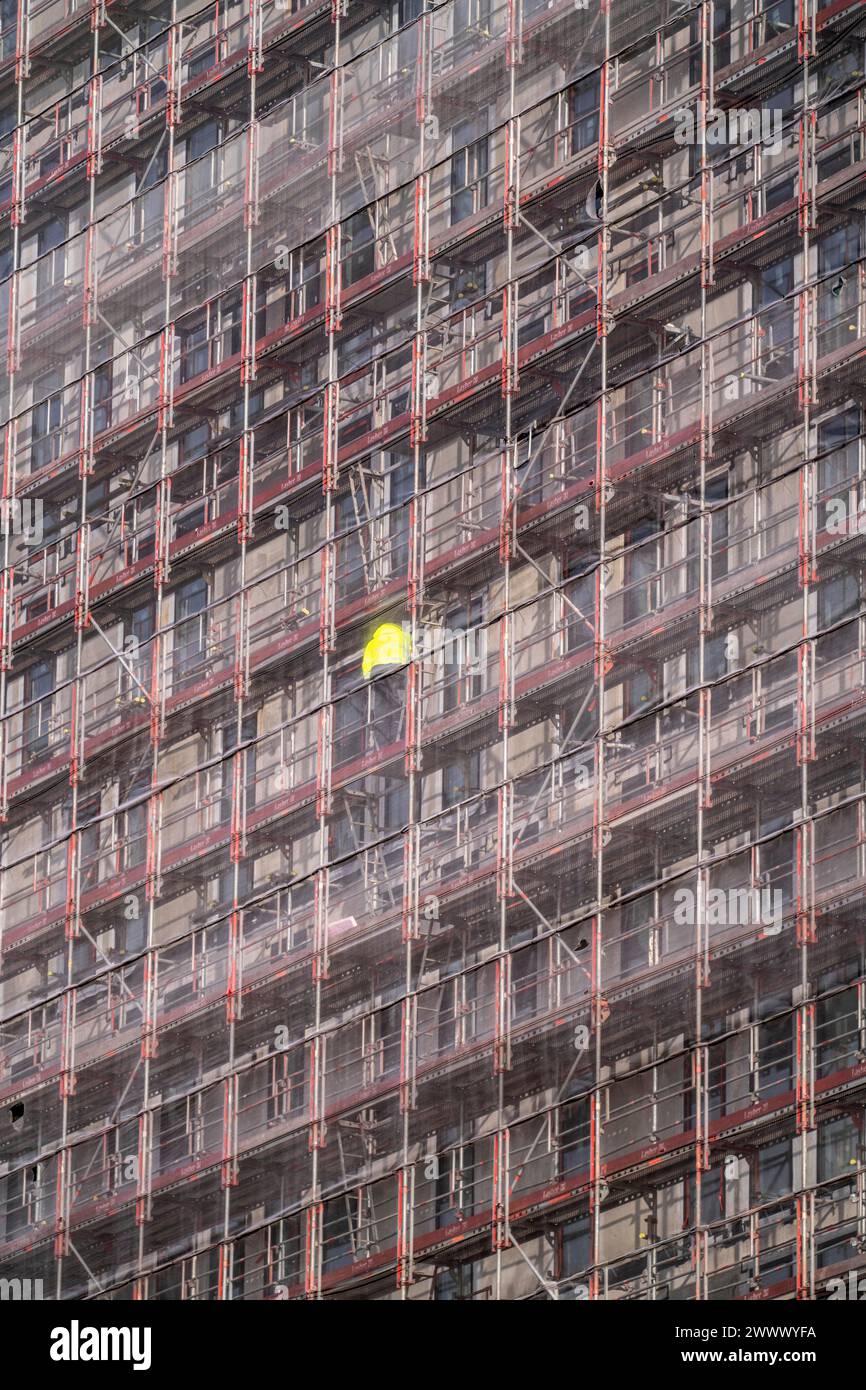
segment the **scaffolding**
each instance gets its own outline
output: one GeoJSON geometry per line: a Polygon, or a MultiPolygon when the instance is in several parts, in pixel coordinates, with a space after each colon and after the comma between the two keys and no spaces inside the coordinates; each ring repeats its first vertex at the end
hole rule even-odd
{"type": "Polygon", "coordinates": [[[0,676],[0,1266],[62,1299],[821,1299],[830,1280],[866,1265],[866,5],[854,0],[259,0],[19,0],[0,15],[0,314],[3,426],[0,676]]]}

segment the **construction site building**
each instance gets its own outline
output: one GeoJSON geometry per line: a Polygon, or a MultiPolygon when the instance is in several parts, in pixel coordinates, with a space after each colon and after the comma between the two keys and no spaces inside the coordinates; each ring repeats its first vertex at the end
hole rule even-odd
{"type": "Polygon", "coordinates": [[[866,273],[866,7],[861,0],[198,0],[0,0],[0,357],[3,446],[0,659],[0,1271],[57,1299],[702,1300],[825,1298],[831,1281],[866,1268],[866,273]]]}

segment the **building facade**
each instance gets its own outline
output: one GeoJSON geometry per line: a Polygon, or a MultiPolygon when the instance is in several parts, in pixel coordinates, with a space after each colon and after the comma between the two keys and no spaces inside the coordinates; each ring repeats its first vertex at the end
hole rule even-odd
{"type": "Polygon", "coordinates": [[[1,0],[0,12],[0,318],[4,457],[0,653],[0,1273],[56,1299],[815,1299],[866,1263],[866,511],[864,277],[866,8],[861,0],[363,0],[1,0]]]}

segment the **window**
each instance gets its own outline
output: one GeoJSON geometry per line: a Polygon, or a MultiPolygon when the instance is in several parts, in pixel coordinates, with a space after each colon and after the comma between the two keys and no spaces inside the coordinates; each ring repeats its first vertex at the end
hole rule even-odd
{"type": "Polygon", "coordinates": [[[414,491],[414,462],[412,458],[393,457],[387,477],[387,503],[389,510],[388,521],[390,560],[390,572],[392,577],[405,573],[408,565],[409,545],[409,509],[408,502],[414,491]]]}
{"type": "Polygon", "coordinates": [[[207,617],[205,610],[208,596],[207,585],[203,577],[198,576],[181,585],[175,595],[175,613],[176,621],[174,649],[175,672],[179,675],[200,664],[206,655],[207,617]]]}
{"type": "Polygon", "coordinates": [[[594,567],[581,552],[572,552],[565,560],[563,572],[563,599],[562,614],[566,629],[566,645],[569,652],[577,651],[594,641],[594,623],[596,603],[596,575],[594,567]]]}
{"type": "Polygon", "coordinates": [[[332,817],[329,830],[329,858],[333,860],[356,854],[366,840],[365,807],[354,800],[349,801],[345,800],[340,813],[332,817]]]}
{"type": "MultiPolygon", "coordinates": [[[[97,885],[99,880],[101,834],[101,826],[99,818],[101,813],[101,797],[98,792],[80,800],[77,810],[77,824],[79,828],[78,847],[82,892],[97,885]]],[[[92,962],[85,960],[82,969],[86,970],[92,962]]],[[[90,947],[89,939],[85,938],[81,944],[90,947]]]]}
{"type": "MultiPolygon", "coordinates": [[[[751,1185],[752,1189],[750,1200],[752,1204],[766,1203],[790,1194],[792,1190],[793,1172],[791,1141],[786,1139],[761,1149],[755,1154],[751,1165],[752,1179],[751,1185]]],[[[773,1220],[774,1213],[767,1213],[763,1219],[773,1220]]]]}
{"type": "MultiPolygon", "coordinates": [[[[122,871],[144,863],[146,856],[147,817],[147,800],[150,790],[150,776],[146,773],[138,773],[123,779],[120,790],[121,808],[118,819],[120,857],[122,871]]],[[[137,918],[138,931],[133,930],[130,940],[139,940],[143,933],[144,921],[137,918]]]]}
{"type": "Polygon", "coordinates": [[[437,1175],[435,1179],[435,1212],[436,1228],[441,1229],[449,1226],[473,1213],[473,1171],[475,1164],[475,1150],[472,1144],[460,1146],[437,1156],[437,1175]]]}
{"type": "Polygon", "coordinates": [[[819,275],[827,275],[836,270],[840,270],[850,265],[858,259],[860,252],[860,229],[857,222],[849,222],[822,236],[819,242],[819,275]]]}
{"type": "Polygon", "coordinates": [[[32,446],[31,457],[32,471],[36,472],[48,466],[59,458],[62,450],[63,398],[63,376],[58,369],[40,379],[34,389],[34,394],[46,393],[32,410],[32,446]]]}
{"type": "Polygon", "coordinates": [[[197,1152],[200,1138],[200,1117],[195,1113],[201,1102],[201,1096],[195,1096],[163,1104],[159,1114],[159,1170],[162,1171],[181,1164],[197,1152]]]}
{"type": "MultiPolygon", "coordinates": [[[[642,668],[626,678],[623,685],[624,714],[626,718],[639,717],[651,708],[656,698],[657,683],[648,669],[642,668]]],[[[637,787],[645,787],[648,774],[646,767],[641,767],[637,773],[637,787]]],[[[644,737],[647,742],[654,742],[654,724],[650,720],[646,726],[644,737]]],[[[633,743],[641,738],[641,728],[634,728],[629,731],[628,740],[633,743]]],[[[624,793],[634,789],[634,775],[622,783],[624,793]]]]}
{"type": "Polygon", "coordinates": [[[267,1103],[267,1119],[271,1122],[304,1112],[306,1104],[306,1049],[301,1045],[283,1052],[271,1059],[268,1065],[270,1073],[267,1103]]]}
{"type": "Polygon", "coordinates": [[[404,829],[408,822],[409,816],[409,808],[408,785],[405,781],[390,786],[381,799],[381,810],[382,818],[379,830],[385,834],[392,834],[404,829]]]}
{"type": "Polygon", "coordinates": [[[124,626],[124,642],[125,664],[121,668],[121,695],[136,705],[146,705],[150,687],[150,676],[152,672],[154,617],[153,603],[142,603],[128,614],[124,626]]]}
{"type": "Polygon", "coordinates": [[[756,43],[767,42],[791,29],[795,22],[795,0],[767,0],[763,7],[764,25],[764,37],[756,36],[756,43]]]}
{"type": "Polygon", "coordinates": [[[403,737],[406,699],[406,675],[404,670],[368,684],[369,708],[366,747],[382,749],[390,747],[403,737]]]}
{"type": "MultiPolygon", "coordinates": [[[[728,474],[726,472],[706,480],[705,497],[707,509],[712,509],[711,533],[712,549],[712,573],[715,580],[727,575],[728,550],[727,545],[729,516],[727,507],[722,505],[728,498],[729,486],[728,474]]],[[[690,592],[697,591],[700,578],[700,525],[696,519],[697,511],[696,507],[686,506],[680,514],[686,522],[686,538],[688,554],[688,568],[687,585],[690,592]]],[[[696,657],[695,649],[690,649],[689,657],[696,657]]]]}
{"type": "MultiPolygon", "coordinates": [[[[229,430],[233,432],[243,429],[244,411],[244,403],[242,393],[232,403],[229,409],[229,430]]],[[[264,397],[262,390],[250,392],[248,399],[248,418],[250,425],[254,424],[263,409],[264,397]]]]}
{"type": "Polygon", "coordinates": [[[487,178],[489,159],[486,111],[480,111],[477,117],[459,122],[452,129],[451,190],[451,222],[453,226],[487,205],[487,178]]]}
{"type": "MultiPolygon", "coordinates": [[[[794,1279],[794,1261],[791,1253],[792,1247],[789,1243],[783,1254],[775,1254],[769,1248],[761,1255],[760,1262],[761,1285],[765,1288],[771,1285],[794,1279]]],[[[779,1210],[769,1215],[768,1220],[778,1220],[780,1215],[779,1210]]],[[[792,1216],[792,1212],[789,1208],[784,1214],[788,1217],[792,1216]]]]}
{"type": "Polygon", "coordinates": [[[454,32],[461,35],[473,31],[481,31],[482,35],[486,35],[489,30],[492,0],[455,0],[454,7],[454,32]]]}
{"type": "Polygon", "coordinates": [[[443,810],[470,798],[480,790],[480,753],[476,752],[461,754],[443,769],[443,810]]]}
{"type": "Polygon", "coordinates": [[[376,1049],[378,1060],[378,1076],[395,1078],[400,1076],[401,1064],[403,1021],[403,1004],[398,1002],[386,1008],[374,1016],[373,1020],[376,1036],[376,1049]]]}
{"type": "MultiPolygon", "coordinates": [[[[5,139],[15,127],[15,112],[11,110],[0,112],[0,143],[8,147],[12,143],[5,139]]],[[[3,177],[4,170],[0,170],[0,205],[4,204],[11,200],[13,192],[13,184],[11,173],[3,177]]],[[[12,264],[12,255],[11,248],[6,247],[0,254],[0,280],[6,279],[11,272],[12,264]]],[[[4,162],[6,171],[10,171],[10,162],[7,158],[4,162]]]]}
{"type": "Polygon", "coordinates": [[[701,1190],[701,1207],[698,1213],[696,1203],[696,1182],[694,1172],[688,1173],[684,1186],[683,1231],[698,1224],[707,1225],[717,1223],[724,1218],[726,1211],[726,1189],[724,1161],[702,1173],[701,1190]]]}
{"type": "Polygon", "coordinates": [[[484,596],[476,595],[463,604],[447,611],[445,621],[447,639],[440,650],[443,672],[443,713],[449,713],[479,697],[483,689],[484,670],[478,657],[487,633],[480,630],[483,619],[484,596]]]}
{"type": "Polygon", "coordinates": [[[436,1301],[468,1301],[473,1299],[475,1286],[474,1266],[470,1263],[437,1269],[433,1281],[433,1296],[436,1301]]]}
{"type": "Polygon", "coordinates": [[[539,946],[532,944],[514,952],[511,958],[512,1017],[514,1021],[535,1016],[538,1010],[539,964],[539,946]]]}
{"type": "Polygon", "coordinates": [[[650,446],[655,440],[653,415],[654,397],[652,373],[646,373],[627,382],[624,391],[623,414],[621,433],[626,456],[631,456],[650,446]]]}
{"type": "Polygon", "coordinates": [[[859,226],[852,222],[839,227],[822,237],[818,246],[819,301],[818,308],[819,331],[818,356],[822,357],[850,344],[858,332],[859,282],[858,262],[861,243],[859,226]]]}
{"type": "Polygon", "coordinates": [[[818,627],[823,631],[856,615],[859,609],[859,586],[857,578],[849,573],[825,581],[818,590],[818,627]]]}
{"type": "Polygon", "coordinates": [[[333,701],[333,736],[334,762],[336,766],[341,766],[362,756],[365,748],[365,731],[368,724],[368,700],[369,686],[342,694],[333,701]]]}
{"type": "MultiPolygon", "coordinates": [[[[791,907],[793,888],[793,846],[791,836],[783,834],[758,845],[758,860],[760,867],[760,879],[762,886],[762,905],[766,900],[764,895],[768,890],[770,895],[768,905],[771,914],[775,914],[776,892],[781,894],[782,911],[787,911],[791,907]]],[[[779,827],[771,822],[763,828],[769,832],[779,827]]],[[[787,817],[783,815],[780,819],[783,824],[787,817]]]]}
{"type": "Polygon", "coordinates": [[[202,458],[207,454],[210,441],[210,427],[207,421],[194,426],[181,437],[179,443],[179,464],[190,463],[202,458]]]}
{"type": "Polygon", "coordinates": [[[425,7],[424,0],[399,0],[396,7],[395,22],[400,31],[397,43],[397,58],[399,70],[404,73],[414,65],[417,59],[419,26],[413,22],[422,14],[425,7]]]}
{"type": "Polygon", "coordinates": [[[218,152],[220,140],[220,124],[215,120],[210,120],[191,133],[186,142],[185,201],[187,215],[193,222],[198,215],[206,215],[210,209],[211,195],[218,182],[218,152]]]}
{"type": "Polygon", "coordinates": [[[189,164],[210,152],[218,146],[220,138],[220,126],[216,120],[210,120],[201,125],[187,137],[186,146],[186,162],[189,164]]]}
{"type": "Polygon", "coordinates": [[[653,919],[652,898],[645,895],[623,904],[621,914],[620,937],[620,977],[625,978],[648,967],[650,952],[650,929],[653,919]]]}
{"type": "Polygon", "coordinates": [[[370,208],[363,208],[348,218],[343,225],[342,234],[345,250],[343,266],[344,281],[347,286],[353,284],[372,273],[375,268],[375,241],[373,223],[370,217],[375,217],[375,204],[370,208]]]}
{"type": "Polygon", "coordinates": [[[759,1025],[759,1057],[758,1062],[759,1090],[761,1101],[791,1091],[793,1084],[793,1017],[789,1014],[776,1019],[771,1019],[759,1025]]]}
{"type": "Polygon", "coordinates": [[[38,1165],[27,1164],[16,1171],[7,1174],[0,1182],[0,1209],[4,1214],[4,1239],[9,1240],[22,1234],[40,1218],[40,1193],[38,1165]]]}
{"type": "Polygon", "coordinates": [[[646,521],[634,527],[627,533],[627,543],[629,547],[624,556],[625,614],[626,622],[633,622],[653,611],[656,607],[655,584],[653,578],[658,572],[658,539],[655,523],[646,521]]]}
{"type": "Polygon", "coordinates": [[[709,1118],[717,1118],[727,1112],[728,1096],[728,1066],[727,1047],[725,1043],[715,1043],[710,1046],[709,1053],[708,1085],[709,1097],[709,1118]]]}
{"type": "Polygon", "coordinates": [[[181,324],[178,329],[178,336],[180,344],[180,381],[184,383],[207,371],[210,361],[207,314],[203,313],[194,319],[181,324]]]}
{"type": "Polygon", "coordinates": [[[771,305],[790,294],[794,284],[793,259],[789,257],[762,271],[757,304],[762,308],[771,305]]]}
{"type": "Polygon", "coordinates": [[[24,682],[25,690],[24,745],[25,756],[33,761],[48,751],[54,686],[53,662],[47,658],[38,661],[27,670],[24,682]]]}
{"type": "Polygon", "coordinates": [[[765,196],[765,212],[769,212],[783,205],[795,196],[795,179],[791,177],[774,182],[767,186],[765,196]]]}
{"type": "Polygon", "coordinates": [[[336,498],[335,513],[336,530],[339,538],[337,545],[337,565],[336,584],[338,598],[342,601],[364,590],[366,575],[365,554],[370,527],[361,525],[361,505],[351,490],[336,498]]]}
{"type": "Polygon", "coordinates": [[[142,895],[135,895],[138,906],[127,899],[125,903],[124,914],[127,908],[135,913],[131,918],[123,916],[116,929],[117,957],[122,958],[139,953],[144,949],[147,938],[147,908],[142,895]]]}
{"type": "Polygon", "coordinates": [[[518,349],[543,335],[547,327],[553,303],[555,279],[551,267],[547,266],[536,274],[528,277],[522,281],[520,290],[521,306],[518,330],[518,349]]]}
{"type": "MultiPolygon", "coordinates": [[[[830,1265],[838,1264],[848,1260],[855,1260],[861,1252],[860,1243],[856,1230],[849,1227],[849,1231],[816,1238],[817,1268],[823,1269],[830,1265]]],[[[824,0],[819,0],[820,7],[824,0]]]]}
{"type": "Polygon", "coordinates": [[[795,340],[795,302],[790,297],[794,283],[794,261],[789,257],[762,272],[758,287],[756,307],[763,333],[761,352],[761,371],[777,378],[793,372],[793,355],[795,340]]]}
{"type": "Polygon", "coordinates": [[[357,1204],[357,1194],[349,1194],[325,1201],[322,1220],[322,1267],[326,1272],[343,1267],[352,1262],[354,1247],[351,1214],[353,1209],[352,1196],[357,1204]]]}
{"type": "Polygon", "coordinates": [[[852,407],[821,423],[818,428],[818,485],[822,508],[819,525],[826,526],[828,504],[833,500],[845,502],[846,510],[859,501],[851,486],[858,480],[860,469],[860,412],[856,407],[852,407]]]}
{"type": "Polygon", "coordinates": [[[162,241],[165,196],[162,182],[167,174],[167,151],[161,144],[156,149],[143,170],[136,175],[135,198],[131,206],[132,234],[133,240],[138,241],[153,249],[162,241]]]}
{"type": "Polygon", "coordinates": [[[853,1064],[856,1059],[859,1043],[858,1032],[857,992],[856,987],[827,996],[818,1000],[816,1008],[816,1074],[818,1079],[822,1079],[853,1064]]]}
{"type": "Polygon", "coordinates": [[[437,1047],[440,1054],[451,1051],[462,1042],[474,1038],[479,1009],[479,972],[471,971],[447,980],[442,986],[438,1005],[437,1030],[437,1047]]]}
{"type": "Polygon", "coordinates": [[[819,1182],[825,1182],[837,1177],[852,1177],[857,1171],[860,1140],[857,1126],[851,1116],[847,1115],[818,1125],[817,1176],[819,1182]]]}
{"type": "Polygon", "coordinates": [[[111,424],[112,410],[113,367],[111,362],[106,362],[96,367],[93,373],[92,384],[93,426],[94,434],[98,435],[109,428],[111,424]]]}
{"type": "MultiPolygon", "coordinates": [[[[206,898],[208,916],[220,913],[226,913],[235,901],[235,869],[229,865],[219,873],[212,882],[206,898]]],[[[253,889],[254,863],[249,859],[243,859],[237,866],[237,903],[242,905],[250,895],[253,889]]],[[[224,921],[215,930],[223,933],[227,927],[224,921]]],[[[216,940],[209,943],[216,946],[216,940]]]]}
{"type": "Polygon", "coordinates": [[[37,296],[47,294],[55,285],[62,284],[65,274],[67,228],[65,218],[55,217],[50,220],[39,229],[37,236],[37,296]]]}
{"type": "MultiPolygon", "coordinates": [[[[727,632],[720,632],[716,637],[704,637],[703,642],[703,681],[720,681],[727,676],[727,632]]],[[[695,642],[685,654],[685,683],[688,689],[695,689],[701,675],[701,649],[695,642]]],[[[727,706],[728,699],[733,698],[734,693],[733,688],[724,685],[713,692],[713,713],[719,712],[727,706]]]]}
{"type": "MultiPolygon", "coordinates": [[[[287,277],[288,291],[286,297],[285,322],[288,322],[321,303],[322,295],[322,274],[321,267],[324,255],[324,245],[320,240],[290,252],[287,277]]],[[[344,283],[349,284],[354,277],[344,263],[343,271],[344,283]]]]}
{"type": "MultiPolygon", "coordinates": [[[[713,53],[713,64],[716,74],[723,68],[729,65],[731,60],[731,27],[730,0],[716,0],[713,9],[714,18],[713,29],[714,38],[713,53]]],[[[693,85],[701,81],[702,57],[700,35],[700,13],[693,13],[690,19],[690,84],[693,85]]]]}
{"type": "Polygon", "coordinates": [[[583,1216],[574,1221],[566,1223],[562,1228],[560,1277],[565,1278],[578,1274],[587,1268],[591,1263],[591,1222],[589,1216],[583,1216]]]}
{"type": "Polygon", "coordinates": [[[200,497],[187,505],[183,509],[176,517],[174,534],[176,539],[193,533],[204,524],[207,518],[207,503],[205,498],[200,497]]]}
{"type": "Polygon", "coordinates": [[[858,623],[849,620],[856,617],[860,609],[859,576],[850,572],[823,581],[818,589],[817,598],[819,632],[824,633],[819,649],[821,661],[823,665],[849,657],[858,650],[858,623]]]}
{"type": "MultiPolygon", "coordinates": [[[[518,440],[514,468],[516,492],[521,509],[528,508],[544,498],[545,469],[537,448],[533,448],[532,434],[527,434],[518,440]]],[[[529,326],[529,337],[539,336],[544,330],[544,318],[529,326]]],[[[524,339],[524,329],[520,330],[519,341],[524,339]]]]}
{"type": "Polygon", "coordinates": [[[194,55],[187,58],[187,81],[207,72],[216,65],[217,59],[216,41],[212,39],[194,55]]]}
{"type": "Polygon", "coordinates": [[[242,298],[239,293],[220,300],[217,311],[218,328],[217,332],[218,358],[221,363],[241,352],[242,342],[242,298]]]}
{"type": "MultiPolygon", "coordinates": [[[[338,374],[343,375],[360,366],[367,366],[375,354],[376,336],[373,322],[369,319],[354,330],[343,335],[338,349],[337,366],[338,374]]],[[[358,432],[363,433],[369,426],[370,417],[365,414],[362,418],[362,429],[358,432]]]]}
{"type": "Polygon", "coordinates": [[[14,54],[16,50],[17,17],[18,9],[17,0],[0,0],[0,57],[6,58],[14,54]]]}
{"type": "MultiPolygon", "coordinates": [[[[233,721],[223,727],[220,733],[222,760],[218,770],[221,788],[219,823],[225,825],[230,823],[232,808],[232,792],[234,777],[234,759],[230,756],[238,745],[237,724],[233,721]]],[[[252,741],[242,754],[242,780],[246,787],[246,805],[249,810],[255,803],[255,781],[257,716],[253,714],[242,719],[241,742],[245,744],[252,741]]]]}
{"type": "Polygon", "coordinates": [[[579,80],[568,89],[567,98],[567,116],[570,133],[571,154],[575,154],[597,143],[599,130],[600,90],[600,73],[596,72],[579,80]]]}
{"type": "Polygon", "coordinates": [[[859,149],[859,143],[856,133],[852,132],[844,144],[838,145],[826,156],[817,160],[817,179],[820,184],[841,170],[850,166],[857,156],[859,149]]]}
{"type": "Polygon", "coordinates": [[[68,158],[69,138],[55,137],[48,146],[47,153],[39,158],[39,172],[40,178],[46,178],[54,172],[68,158]]]}
{"type": "Polygon", "coordinates": [[[766,96],[763,105],[765,109],[778,114],[773,120],[773,129],[778,129],[779,124],[783,124],[793,117],[797,98],[794,86],[788,85],[766,96]]]}
{"type": "Polygon", "coordinates": [[[590,1103],[588,1097],[583,1096],[564,1102],[559,1109],[558,1133],[559,1153],[559,1171],[562,1176],[590,1171],[590,1103]]]}

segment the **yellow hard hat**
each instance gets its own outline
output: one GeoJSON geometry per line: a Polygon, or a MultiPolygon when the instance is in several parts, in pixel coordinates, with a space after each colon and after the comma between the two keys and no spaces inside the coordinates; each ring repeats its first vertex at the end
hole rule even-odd
{"type": "Polygon", "coordinates": [[[410,659],[410,637],[400,624],[392,623],[384,623],[377,628],[364,648],[362,663],[362,672],[365,679],[369,679],[378,668],[401,665],[410,659]]]}

